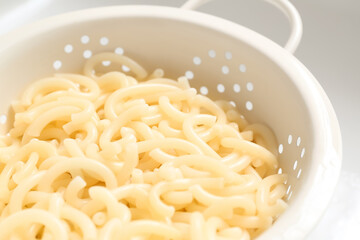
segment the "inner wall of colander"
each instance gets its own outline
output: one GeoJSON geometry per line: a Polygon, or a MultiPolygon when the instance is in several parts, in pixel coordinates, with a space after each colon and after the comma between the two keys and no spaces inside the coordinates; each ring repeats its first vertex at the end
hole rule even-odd
{"type": "MultiPolygon", "coordinates": [[[[31,81],[50,75],[56,72],[81,72],[84,61],[94,54],[106,51],[128,55],[144,66],[150,72],[156,68],[164,68],[167,77],[177,78],[184,75],[188,77],[192,86],[200,93],[208,96],[215,100],[219,99],[230,100],[251,123],[264,123],[274,131],[277,137],[280,162],[279,172],[287,173],[289,177],[287,183],[287,194],[286,199],[291,203],[301,187],[301,183],[306,176],[305,166],[310,162],[309,157],[312,150],[311,130],[308,126],[309,121],[307,112],[300,95],[293,83],[281,68],[270,59],[241,39],[237,39],[228,35],[198,25],[172,20],[132,18],[119,18],[115,23],[105,19],[96,22],[78,23],[74,25],[59,27],[45,33],[37,35],[16,43],[1,53],[0,64],[0,77],[1,81],[0,94],[1,98],[0,109],[0,123],[3,127],[12,121],[6,118],[9,105],[31,81]]],[[[106,61],[102,63],[105,69],[111,67],[111,63],[106,61]]],[[[125,65],[121,70],[128,71],[125,65]]]]}

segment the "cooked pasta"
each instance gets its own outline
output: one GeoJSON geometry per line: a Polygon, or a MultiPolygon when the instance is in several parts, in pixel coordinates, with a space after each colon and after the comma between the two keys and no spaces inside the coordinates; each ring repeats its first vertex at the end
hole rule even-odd
{"type": "Polygon", "coordinates": [[[206,97],[198,94],[185,77],[181,77],[176,80],[165,78],[163,70],[157,68],[151,75],[136,62],[124,56],[110,53],[103,53],[94,56],[85,63],[84,75],[72,74],[58,74],[32,83],[12,106],[15,113],[13,127],[0,140],[0,239],[110,239],[144,240],[149,239],[199,240],[252,239],[271,226],[275,220],[286,208],[284,198],[286,175],[277,173],[278,163],[275,138],[271,130],[260,124],[249,124],[234,106],[225,101],[213,101],[206,97]],[[127,75],[119,71],[100,74],[94,70],[105,60],[129,67],[131,72],[127,75]]]}

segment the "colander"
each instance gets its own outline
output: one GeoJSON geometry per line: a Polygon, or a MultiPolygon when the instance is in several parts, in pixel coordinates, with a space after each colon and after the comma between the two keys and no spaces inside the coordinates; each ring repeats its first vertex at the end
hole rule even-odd
{"type": "MultiPolygon", "coordinates": [[[[95,53],[114,51],[118,54],[125,54],[137,61],[148,69],[163,68],[167,76],[174,78],[185,75],[190,79],[191,85],[201,93],[215,99],[231,100],[250,122],[264,123],[272,128],[279,142],[280,171],[289,174],[287,194],[288,209],[279,217],[271,228],[258,237],[258,240],[271,239],[303,239],[319,219],[331,197],[339,175],[341,160],[341,139],[339,127],[334,111],[325,93],[311,73],[292,55],[298,45],[301,35],[301,20],[295,8],[286,0],[273,0],[268,2],[275,4],[289,17],[292,27],[291,36],[285,49],[260,34],[232,22],[213,16],[189,10],[201,5],[207,1],[192,0],[186,3],[182,9],[158,6],[117,6],[83,10],[52,17],[24,27],[4,36],[0,40],[0,121],[4,131],[11,124],[11,114],[8,114],[8,106],[31,81],[60,72],[80,72],[85,60],[95,53]]],[[[110,62],[104,61],[102,67],[106,70],[112,67],[110,62]]],[[[123,71],[129,71],[124,65],[123,71]]]]}

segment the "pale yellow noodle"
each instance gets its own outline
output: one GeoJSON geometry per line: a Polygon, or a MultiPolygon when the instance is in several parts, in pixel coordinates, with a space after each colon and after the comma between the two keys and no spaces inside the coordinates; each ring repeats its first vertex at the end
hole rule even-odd
{"type": "Polygon", "coordinates": [[[190,234],[191,240],[204,239],[205,239],[205,221],[202,214],[198,212],[193,212],[190,219],[190,234]]]}
{"type": "Polygon", "coordinates": [[[103,202],[107,209],[107,211],[109,218],[121,217],[122,222],[126,222],[130,221],[131,217],[131,215],[129,209],[124,205],[118,202],[114,195],[107,189],[102,187],[93,187],[89,189],[89,193],[92,199],[97,200],[101,202],[103,202]]]}
{"type": "Polygon", "coordinates": [[[173,192],[168,192],[162,195],[162,197],[167,203],[176,204],[188,204],[192,202],[193,200],[193,196],[191,192],[187,191],[171,191],[173,192]]]}
{"type": "Polygon", "coordinates": [[[80,191],[81,191],[85,188],[86,184],[86,182],[82,177],[78,176],[74,177],[76,178],[73,178],[66,189],[64,195],[64,200],[70,205],[77,208],[81,208],[87,201],[88,200],[84,200],[79,197],[80,191]]]}
{"type": "Polygon", "coordinates": [[[97,236],[97,229],[94,224],[92,220],[86,215],[82,212],[75,208],[70,206],[63,206],[61,209],[61,217],[71,222],[75,225],[76,225],[80,228],[82,233],[83,239],[90,240],[94,240],[98,239],[97,236]]]}
{"type": "Polygon", "coordinates": [[[76,74],[58,74],[60,73],[54,75],[57,77],[62,77],[70,80],[77,84],[78,84],[80,91],[75,94],[84,97],[85,99],[94,100],[97,98],[100,93],[100,89],[97,83],[93,81],[94,80],[90,78],[82,75],[76,74]]]}
{"type": "Polygon", "coordinates": [[[13,192],[10,198],[8,206],[11,214],[22,210],[23,202],[26,194],[34,187],[40,183],[40,182],[43,178],[46,172],[42,171],[35,174],[26,179],[26,181],[25,181],[18,185],[18,186],[13,192]]]}
{"type": "Polygon", "coordinates": [[[139,85],[141,84],[137,85],[131,86],[127,88],[123,88],[116,91],[109,97],[105,104],[105,109],[106,117],[111,120],[112,120],[118,116],[115,109],[116,109],[115,105],[125,101],[124,99],[131,97],[141,96],[147,94],[157,92],[164,92],[178,89],[176,87],[163,84],[149,84],[139,85]]]}
{"type": "Polygon", "coordinates": [[[28,88],[25,91],[22,95],[21,99],[21,103],[26,106],[28,106],[32,104],[35,96],[41,94],[41,95],[45,95],[49,93],[59,91],[72,89],[76,89],[76,84],[68,79],[64,79],[56,77],[54,78],[46,78],[39,80],[35,82],[28,88]]]}
{"type": "Polygon", "coordinates": [[[32,152],[29,157],[29,158],[22,168],[14,174],[12,178],[16,184],[20,184],[20,182],[26,179],[27,180],[35,170],[36,169],[36,165],[39,159],[39,157],[38,153],[34,152],[32,152]]]}
{"type": "Polygon", "coordinates": [[[205,226],[205,229],[206,239],[211,240],[216,240],[217,238],[217,232],[220,230],[228,227],[226,223],[221,219],[217,217],[210,217],[206,222],[204,228],[205,226]]]}
{"type": "Polygon", "coordinates": [[[42,181],[39,185],[39,189],[43,191],[51,191],[51,184],[55,179],[55,178],[68,171],[74,169],[85,169],[93,172],[97,174],[105,182],[106,186],[110,188],[114,188],[117,186],[116,179],[113,173],[107,167],[100,163],[96,161],[91,159],[81,158],[73,158],[63,161],[56,164],[47,171],[43,177],[42,181]]]}
{"type": "Polygon", "coordinates": [[[103,212],[98,212],[94,214],[92,218],[93,223],[97,226],[101,226],[105,224],[104,223],[107,221],[107,217],[105,213],[103,212]]]}
{"type": "Polygon", "coordinates": [[[138,63],[133,60],[132,59],[122,55],[119,55],[111,53],[105,53],[107,52],[103,53],[102,53],[95,55],[86,62],[84,67],[84,71],[85,75],[93,77],[96,77],[92,71],[95,67],[97,65],[103,61],[106,60],[123,65],[125,65],[128,67],[136,74],[137,78],[142,79],[146,77],[147,73],[145,69],[141,67],[138,63]]]}
{"type": "Polygon", "coordinates": [[[62,224],[61,220],[57,218],[50,213],[44,210],[36,209],[27,209],[20,212],[13,214],[0,222],[0,239],[6,239],[16,228],[24,225],[30,223],[40,223],[44,225],[51,230],[52,234],[56,240],[60,240],[67,239],[68,235],[66,230],[62,224]]]}
{"type": "Polygon", "coordinates": [[[216,117],[209,115],[199,115],[201,114],[193,116],[186,118],[183,124],[183,131],[187,139],[195,144],[203,151],[205,155],[209,155],[215,158],[219,159],[221,158],[218,153],[211,148],[207,143],[200,138],[194,130],[194,125],[199,124],[207,124],[212,125],[216,122],[216,117]]]}

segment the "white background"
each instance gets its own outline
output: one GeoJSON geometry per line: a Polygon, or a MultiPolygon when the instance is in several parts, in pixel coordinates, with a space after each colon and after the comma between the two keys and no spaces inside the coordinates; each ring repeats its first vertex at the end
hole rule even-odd
{"type": "MultiPolygon", "coordinates": [[[[360,146],[360,1],[356,0],[292,0],[302,16],[304,24],[304,33],[302,41],[295,55],[316,77],[327,93],[335,109],[340,123],[343,140],[343,166],[338,186],[330,206],[318,225],[306,240],[327,239],[331,240],[346,239],[360,239],[360,158],[358,150],[360,146]]],[[[0,0],[0,36],[16,27],[32,21],[63,12],[98,6],[128,4],[152,4],[172,6],[176,7],[181,5],[185,0],[10,0],[0,0]]],[[[209,3],[198,10],[231,20],[259,32],[282,45],[284,44],[289,33],[288,23],[282,14],[264,1],[260,0],[218,0],[209,3]]]]}

